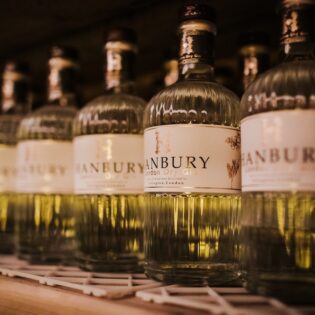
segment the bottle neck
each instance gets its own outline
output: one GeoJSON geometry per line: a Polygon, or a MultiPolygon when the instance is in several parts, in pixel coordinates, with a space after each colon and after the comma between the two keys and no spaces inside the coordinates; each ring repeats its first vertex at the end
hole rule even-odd
{"type": "Polygon", "coordinates": [[[243,46],[240,50],[240,68],[242,72],[242,83],[243,91],[245,91],[252,82],[256,79],[257,75],[265,71],[269,68],[270,64],[270,60],[268,48],[266,46],[249,44],[250,45],[243,46]]]}
{"type": "Polygon", "coordinates": [[[49,64],[48,89],[48,102],[51,104],[57,104],[61,106],[65,106],[74,105],[76,100],[76,91],[77,79],[78,65],[74,60],[58,57],[49,59],[49,64]]]}
{"type": "Polygon", "coordinates": [[[313,24],[315,19],[315,5],[306,4],[309,1],[300,1],[300,4],[291,5],[284,8],[282,14],[282,48],[284,55],[284,59],[288,61],[298,59],[314,59],[315,53],[315,29],[313,24]]]}
{"type": "Polygon", "coordinates": [[[107,92],[112,93],[133,93],[134,87],[134,69],[135,57],[137,48],[134,44],[126,42],[112,41],[114,42],[107,42],[105,46],[106,61],[105,74],[105,88],[107,92]]]}
{"type": "Polygon", "coordinates": [[[30,84],[29,77],[23,73],[11,71],[5,71],[3,75],[2,90],[2,112],[7,114],[10,113],[15,114],[17,113],[21,114],[29,112],[29,92],[30,84]]]}
{"type": "Polygon", "coordinates": [[[203,20],[190,20],[182,23],[179,28],[180,38],[179,65],[179,78],[182,80],[213,80],[214,72],[213,63],[214,65],[214,47],[216,31],[216,26],[211,22],[203,20]]]}

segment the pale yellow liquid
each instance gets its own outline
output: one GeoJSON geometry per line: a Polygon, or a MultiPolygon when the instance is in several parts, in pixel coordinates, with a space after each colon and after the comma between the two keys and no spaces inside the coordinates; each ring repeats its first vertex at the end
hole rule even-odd
{"type": "Polygon", "coordinates": [[[144,203],[142,195],[77,195],[75,198],[75,203],[77,227],[77,235],[79,247],[78,256],[81,268],[98,271],[140,271],[143,258],[143,217],[144,203]]]}
{"type": "Polygon", "coordinates": [[[14,249],[14,213],[13,208],[12,201],[15,195],[11,193],[1,193],[0,196],[0,253],[12,253],[14,249]]]}
{"type": "Polygon", "coordinates": [[[174,282],[195,285],[209,284],[214,285],[232,285],[239,284],[238,260],[239,248],[239,236],[240,200],[239,196],[188,194],[146,194],[146,203],[151,206],[146,209],[145,218],[145,238],[146,272],[155,279],[166,282],[174,282]]]}
{"type": "Polygon", "coordinates": [[[263,192],[261,193],[244,193],[242,215],[242,245],[241,256],[243,266],[247,273],[246,284],[249,289],[257,293],[274,295],[291,303],[296,302],[308,303],[315,300],[315,294],[313,289],[315,276],[315,199],[313,193],[263,192]]]}
{"type": "Polygon", "coordinates": [[[45,262],[45,263],[61,261],[68,261],[73,255],[74,245],[75,227],[73,203],[73,196],[69,195],[54,194],[50,195],[40,194],[17,194],[15,204],[18,218],[17,223],[17,252],[20,257],[25,258],[33,262],[45,262]]]}

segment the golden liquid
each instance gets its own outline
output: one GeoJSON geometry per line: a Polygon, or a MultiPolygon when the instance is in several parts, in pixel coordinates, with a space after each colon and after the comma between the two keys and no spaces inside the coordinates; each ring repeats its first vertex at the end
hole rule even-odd
{"type": "Polygon", "coordinates": [[[143,259],[143,215],[144,203],[142,195],[76,195],[75,200],[77,231],[77,235],[79,250],[78,256],[81,267],[85,269],[99,271],[139,271],[141,263],[143,259]]]}
{"type": "Polygon", "coordinates": [[[242,263],[247,272],[246,284],[249,289],[258,293],[275,295],[290,302],[307,302],[314,301],[315,295],[313,288],[315,280],[315,195],[310,193],[269,193],[244,193],[242,215],[242,238],[243,242],[241,253],[242,263]]]}
{"type": "Polygon", "coordinates": [[[14,198],[14,194],[10,193],[1,193],[0,196],[0,253],[12,253],[14,250],[14,213],[13,209],[12,200],[14,198]]]}
{"type": "Polygon", "coordinates": [[[195,285],[209,284],[214,285],[232,285],[239,284],[238,264],[239,242],[240,197],[236,195],[232,196],[222,196],[194,194],[146,194],[146,204],[151,205],[145,211],[145,242],[146,272],[155,279],[166,282],[174,282],[195,285]]]}
{"type": "Polygon", "coordinates": [[[73,196],[69,195],[55,194],[48,195],[42,194],[17,194],[15,204],[17,212],[17,250],[18,256],[25,258],[33,262],[46,262],[44,263],[63,261],[68,261],[73,254],[74,246],[75,227],[73,203],[73,196]]]}

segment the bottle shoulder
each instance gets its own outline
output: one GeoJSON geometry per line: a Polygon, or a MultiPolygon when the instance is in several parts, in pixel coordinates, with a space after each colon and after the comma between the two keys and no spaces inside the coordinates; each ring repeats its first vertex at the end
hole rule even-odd
{"type": "Polygon", "coordinates": [[[142,132],[142,122],[143,112],[146,102],[139,97],[127,94],[109,94],[107,95],[103,95],[92,100],[78,112],[74,121],[74,131],[75,135],[97,134],[112,133],[131,133],[136,134],[142,132]]]}
{"type": "Polygon", "coordinates": [[[17,132],[22,116],[18,114],[4,114],[0,115],[0,144],[11,145],[12,145],[16,144],[16,140],[17,132]]]}
{"type": "Polygon", "coordinates": [[[144,127],[147,128],[153,126],[173,124],[186,124],[190,123],[201,124],[213,124],[235,126],[239,126],[239,99],[236,94],[223,86],[214,82],[202,81],[185,80],[179,81],[161,91],[153,97],[145,108],[144,119],[144,127]]]}
{"type": "Polygon", "coordinates": [[[284,62],[258,76],[254,82],[252,82],[244,94],[241,101],[241,115],[243,118],[258,113],[278,110],[293,109],[302,109],[315,108],[315,60],[296,60],[294,61],[284,62]]]}
{"type": "Polygon", "coordinates": [[[31,113],[22,119],[18,131],[18,140],[39,140],[44,139],[63,140],[67,140],[67,141],[72,139],[72,126],[73,120],[77,112],[75,106],[63,107],[56,105],[46,105],[31,113]]]}

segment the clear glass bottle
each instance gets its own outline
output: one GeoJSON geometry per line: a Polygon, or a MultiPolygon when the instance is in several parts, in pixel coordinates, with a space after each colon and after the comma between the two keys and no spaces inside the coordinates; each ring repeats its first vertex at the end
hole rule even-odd
{"type": "Polygon", "coordinates": [[[106,88],[105,94],[91,101],[78,114],[74,123],[75,137],[74,141],[75,151],[75,190],[78,245],[78,258],[80,265],[83,269],[99,271],[135,271],[139,269],[139,262],[143,260],[143,143],[142,118],[145,102],[140,98],[134,95],[134,60],[137,49],[136,42],[136,36],[132,30],[125,28],[118,28],[110,31],[105,42],[106,66],[105,74],[106,88]]]}
{"type": "Polygon", "coordinates": [[[14,250],[14,219],[13,200],[15,195],[16,159],[16,140],[18,126],[21,119],[29,110],[30,104],[29,99],[30,81],[28,65],[22,62],[10,61],[5,64],[2,80],[2,112],[0,116],[0,253],[12,253],[14,250]]]}
{"type": "Polygon", "coordinates": [[[74,236],[74,219],[72,203],[73,183],[73,166],[72,125],[76,112],[76,84],[78,68],[78,55],[76,50],[69,47],[55,46],[50,50],[48,85],[48,102],[37,110],[22,120],[18,132],[17,183],[18,195],[16,199],[16,205],[18,214],[17,235],[17,251],[19,256],[34,262],[46,263],[55,262],[68,259],[73,254],[74,236]]]}
{"type": "Polygon", "coordinates": [[[269,37],[267,33],[256,31],[249,31],[244,33],[240,34],[238,41],[239,49],[239,63],[240,75],[242,82],[242,86],[240,89],[242,94],[255,79],[259,74],[269,69],[270,65],[269,37]]]}
{"type": "Polygon", "coordinates": [[[314,302],[315,294],[315,180],[315,142],[314,138],[315,114],[315,30],[313,26],[315,15],[315,2],[309,1],[282,0],[283,30],[281,39],[284,56],[282,63],[261,75],[251,84],[242,99],[241,106],[243,118],[241,122],[242,150],[242,189],[243,193],[242,206],[242,233],[243,237],[242,262],[246,272],[246,285],[249,290],[262,294],[269,294],[283,299],[291,303],[298,302],[314,302]]]}
{"type": "Polygon", "coordinates": [[[183,8],[179,30],[181,38],[179,60],[179,81],[163,90],[151,99],[144,112],[145,166],[144,176],[145,180],[146,203],[145,222],[145,271],[150,277],[165,282],[198,285],[231,285],[237,283],[239,275],[237,267],[240,195],[240,143],[238,110],[240,102],[234,93],[213,81],[213,64],[214,42],[216,31],[214,10],[206,5],[193,3],[183,8]]]}

